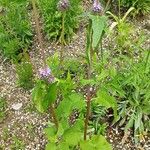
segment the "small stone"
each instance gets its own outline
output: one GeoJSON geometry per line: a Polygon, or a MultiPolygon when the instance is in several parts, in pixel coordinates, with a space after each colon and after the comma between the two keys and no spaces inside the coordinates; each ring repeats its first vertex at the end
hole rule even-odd
{"type": "Polygon", "coordinates": [[[13,104],[12,107],[13,110],[20,110],[22,106],[22,103],[15,103],[17,104],[13,104]]]}

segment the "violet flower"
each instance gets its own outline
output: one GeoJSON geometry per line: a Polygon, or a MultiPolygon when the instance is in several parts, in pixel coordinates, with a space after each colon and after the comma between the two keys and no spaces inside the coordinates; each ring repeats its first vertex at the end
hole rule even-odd
{"type": "Polygon", "coordinates": [[[39,71],[39,75],[40,79],[45,80],[49,83],[53,83],[55,80],[54,76],[52,74],[51,69],[47,66],[44,68],[40,68],[39,71]]]}
{"type": "Polygon", "coordinates": [[[103,9],[103,8],[100,3],[99,0],[94,0],[93,7],[92,9],[94,13],[102,13],[103,9]]]}
{"type": "Polygon", "coordinates": [[[70,5],[69,0],[60,0],[57,5],[58,10],[63,11],[67,11],[65,10],[69,9],[70,5]]]}

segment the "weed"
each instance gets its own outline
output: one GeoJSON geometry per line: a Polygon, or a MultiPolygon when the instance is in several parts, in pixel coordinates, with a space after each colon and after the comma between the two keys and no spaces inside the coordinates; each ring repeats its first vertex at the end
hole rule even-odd
{"type": "Polygon", "coordinates": [[[6,105],[6,100],[2,98],[0,98],[0,122],[1,122],[5,119],[6,113],[7,103],[6,105]]]}
{"type": "Polygon", "coordinates": [[[16,72],[18,77],[18,81],[17,81],[19,85],[20,86],[26,88],[24,89],[29,89],[33,87],[33,75],[32,64],[29,62],[21,62],[21,63],[16,65],[16,72]]]}

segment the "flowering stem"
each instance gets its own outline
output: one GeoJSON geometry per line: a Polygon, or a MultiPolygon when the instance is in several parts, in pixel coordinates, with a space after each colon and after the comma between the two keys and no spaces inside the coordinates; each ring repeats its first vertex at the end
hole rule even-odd
{"type": "MultiPolygon", "coordinates": [[[[90,85],[88,87],[87,96],[86,101],[87,99],[87,105],[86,116],[85,121],[84,134],[84,140],[88,139],[87,138],[87,134],[88,124],[90,114],[91,104],[91,98],[90,85]]],[[[88,79],[90,79],[91,75],[91,65],[89,62],[88,71],[88,79]]]]}
{"type": "Polygon", "coordinates": [[[55,112],[54,108],[51,104],[50,106],[50,112],[52,116],[53,121],[57,129],[58,129],[58,122],[55,112]]]}
{"type": "Polygon", "coordinates": [[[36,30],[38,37],[39,44],[41,49],[43,53],[42,53],[44,61],[44,63],[46,66],[46,62],[45,61],[46,61],[44,53],[44,49],[43,44],[41,31],[40,26],[39,20],[38,19],[39,17],[36,6],[36,1],[34,0],[32,0],[32,4],[34,16],[36,25],[36,30]]]}
{"type": "Polygon", "coordinates": [[[63,60],[64,44],[65,45],[66,45],[65,38],[64,40],[65,36],[64,38],[65,30],[65,15],[66,15],[64,11],[62,14],[62,29],[60,39],[61,44],[60,57],[60,64],[62,64],[63,60]]]}

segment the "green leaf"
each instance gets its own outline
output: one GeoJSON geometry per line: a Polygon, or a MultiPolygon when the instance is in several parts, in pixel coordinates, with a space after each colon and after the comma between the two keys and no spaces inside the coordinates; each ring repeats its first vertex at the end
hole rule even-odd
{"type": "Polygon", "coordinates": [[[57,150],[70,150],[69,147],[69,146],[66,142],[62,142],[58,145],[57,150]]]}
{"type": "Polygon", "coordinates": [[[55,143],[48,143],[46,146],[45,150],[57,150],[55,143]]]}
{"type": "Polygon", "coordinates": [[[86,141],[82,141],[80,142],[80,146],[81,150],[112,150],[112,147],[102,135],[96,135],[92,137],[92,139],[86,141]]]}
{"type": "Polygon", "coordinates": [[[131,129],[129,128],[133,127],[134,121],[134,113],[131,117],[130,115],[130,120],[128,122],[125,127],[124,132],[127,133],[128,129],[131,129]]]}
{"type": "Polygon", "coordinates": [[[78,109],[80,111],[85,108],[85,103],[84,98],[81,94],[75,93],[71,93],[70,96],[65,96],[63,100],[62,102],[61,100],[61,102],[56,111],[57,111],[57,115],[61,118],[62,117],[68,117],[72,111],[74,109],[78,109]]]}
{"type": "Polygon", "coordinates": [[[109,93],[104,90],[99,90],[97,93],[97,99],[96,97],[95,101],[102,106],[105,106],[108,110],[108,108],[112,108],[114,112],[114,119],[117,120],[117,103],[114,97],[109,95],[109,93]]]}
{"type": "Polygon", "coordinates": [[[89,141],[82,141],[81,140],[80,145],[81,150],[95,150],[95,148],[93,144],[94,143],[92,143],[89,141]]]}
{"type": "Polygon", "coordinates": [[[57,97],[57,82],[53,83],[49,85],[48,84],[47,93],[45,96],[45,101],[49,102],[48,103],[48,106],[52,104],[52,102],[53,104],[57,97]]]}
{"type": "Polygon", "coordinates": [[[44,98],[46,93],[46,85],[44,84],[40,81],[38,82],[37,83],[34,89],[33,90],[32,95],[32,99],[35,105],[35,106],[39,112],[43,113],[45,111],[45,107],[43,105],[45,101],[44,102],[44,98]]]}
{"type": "Polygon", "coordinates": [[[74,130],[70,128],[71,129],[66,130],[63,136],[63,138],[68,145],[70,146],[74,146],[78,145],[78,144],[83,137],[82,138],[83,134],[83,133],[77,130],[74,130]]]}
{"type": "Polygon", "coordinates": [[[92,23],[90,19],[90,21],[87,29],[86,38],[86,51],[87,63],[90,64],[91,62],[91,46],[92,40],[91,42],[92,28],[92,23]]]}
{"type": "Polygon", "coordinates": [[[96,135],[92,137],[92,142],[95,146],[95,150],[112,150],[112,146],[108,143],[104,136],[100,135],[96,135]]]}
{"type": "Polygon", "coordinates": [[[99,90],[97,93],[97,95],[96,102],[102,106],[105,106],[107,108],[111,108],[112,106],[112,108],[116,107],[117,103],[114,97],[109,95],[105,90],[99,90]]]}
{"type": "Polygon", "coordinates": [[[56,138],[57,130],[55,126],[50,126],[52,127],[48,127],[44,129],[44,131],[48,140],[51,142],[55,142],[55,141],[57,137],[56,138]]]}
{"type": "MultiPolygon", "coordinates": [[[[62,136],[64,132],[64,128],[62,124],[63,123],[59,123],[57,134],[58,137],[62,136]]],[[[66,119],[65,121],[67,121],[66,119]]],[[[67,127],[67,126],[66,125],[66,127],[67,127]]]]}
{"type": "Polygon", "coordinates": [[[93,32],[92,41],[92,47],[95,48],[96,48],[99,43],[100,40],[102,36],[102,34],[106,26],[106,22],[107,20],[106,16],[91,15],[90,18],[92,21],[92,28],[93,32]]]}
{"type": "Polygon", "coordinates": [[[85,108],[86,102],[85,104],[84,96],[80,94],[76,93],[72,93],[69,97],[71,102],[72,102],[72,108],[70,109],[78,109],[79,111],[85,108]]]}

